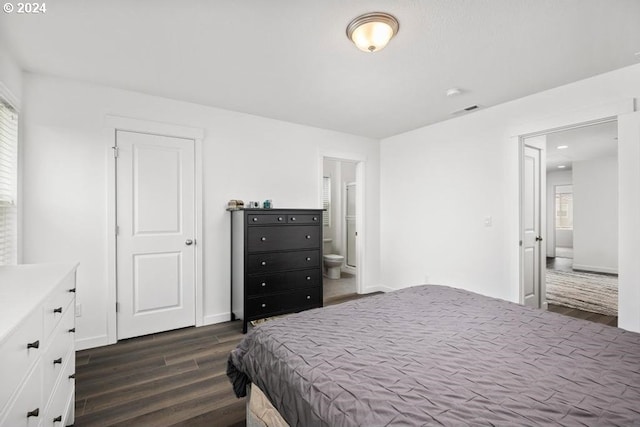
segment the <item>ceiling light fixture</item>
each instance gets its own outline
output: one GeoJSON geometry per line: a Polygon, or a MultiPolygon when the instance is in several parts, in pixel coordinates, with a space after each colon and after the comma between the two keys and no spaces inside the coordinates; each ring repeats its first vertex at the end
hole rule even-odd
{"type": "Polygon", "coordinates": [[[564,165],[558,165],[560,166],[556,166],[560,169],[566,168],[566,166],[564,165]]]}
{"type": "Polygon", "coordinates": [[[384,48],[387,44],[397,33],[399,29],[399,24],[396,18],[389,14],[381,12],[374,12],[359,16],[350,22],[346,29],[347,37],[361,50],[367,52],[375,52],[384,48]]]}
{"type": "Polygon", "coordinates": [[[561,145],[556,147],[558,148],[556,149],[563,150],[561,149],[566,149],[569,147],[566,145],[561,145]]]}

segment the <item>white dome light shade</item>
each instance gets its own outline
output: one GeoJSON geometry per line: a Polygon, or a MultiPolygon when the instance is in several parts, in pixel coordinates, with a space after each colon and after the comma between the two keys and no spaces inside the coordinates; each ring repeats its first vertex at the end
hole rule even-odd
{"type": "Polygon", "coordinates": [[[391,15],[379,12],[375,12],[359,16],[350,23],[347,28],[347,35],[360,50],[367,52],[374,52],[383,49],[388,43],[391,38],[398,32],[399,26],[398,21],[391,15]]]}

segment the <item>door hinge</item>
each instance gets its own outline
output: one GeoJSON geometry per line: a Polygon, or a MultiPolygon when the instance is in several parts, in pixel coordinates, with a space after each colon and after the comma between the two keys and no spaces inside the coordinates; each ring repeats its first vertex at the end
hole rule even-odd
{"type": "Polygon", "coordinates": [[[119,226],[116,225],[115,228],[115,235],[118,236],[119,234],[119,226]]]}
{"type": "Polygon", "coordinates": [[[116,312],[119,312],[120,310],[120,306],[119,302],[116,302],[116,312]]]}
{"type": "Polygon", "coordinates": [[[119,156],[119,147],[117,146],[113,146],[112,148],[113,150],[114,158],[118,158],[119,156]]]}
{"type": "Polygon", "coordinates": [[[523,242],[521,239],[519,242],[519,246],[522,247],[523,243],[523,242]]]}

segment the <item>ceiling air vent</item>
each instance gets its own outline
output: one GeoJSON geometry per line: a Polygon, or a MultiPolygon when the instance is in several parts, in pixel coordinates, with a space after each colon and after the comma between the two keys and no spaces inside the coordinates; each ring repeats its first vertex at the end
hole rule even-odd
{"type": "Polygon", "coordinates": [[[478,105],[472,105],[459,110],[455,111],[450,114],[452,115],[456,115],[464,113],[469,112],[476,110],[480,108],[478,105]]]}

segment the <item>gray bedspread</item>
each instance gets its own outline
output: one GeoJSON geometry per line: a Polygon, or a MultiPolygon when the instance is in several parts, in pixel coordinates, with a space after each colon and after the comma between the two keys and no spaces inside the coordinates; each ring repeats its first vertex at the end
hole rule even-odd
{"type": "Polygon", "coordinates": [[[640,334],[535,309],[449,287],[428,285],[415,287],[297,314],[265,323],[253,329],[230,355],[228,373],[238,394],[242,394],[247,381],[256,382],[290,426],[388,426],[453,425],[640,425],[640,334]]]}

